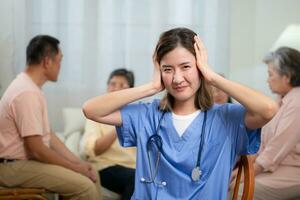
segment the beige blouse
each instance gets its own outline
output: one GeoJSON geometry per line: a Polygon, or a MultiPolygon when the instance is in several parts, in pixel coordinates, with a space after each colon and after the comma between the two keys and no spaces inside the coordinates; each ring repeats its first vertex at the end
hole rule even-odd
{"type": "Polygon", "coordinates": [[[85,154],[86,154],[88,160],[93,163],[94,167],[98,170],[101,170],[108,167],[115,165],[119,165],[131,168],[135,168],[136,160],[136,147],[131,147],[123,148],[119,143],[118,137],[109,148],[99,156],[95,156],[94,149],[96,140],[109,133],[112,131],[116,131],[114,126],[99,123],[89,120],[87,120],[85,128],[85,132],[83,137],[85,154]]]}
{"type": "Polygon", "coordinates": [[[284,97],[278,112],[270,122],[263,127],[262,132],[262,143],[255,162],[264,168],[264,173],[259,174],[256,178],[256,181],[273,188],[284,188],[299,185],[300,190],[300,87],[295,87],[288,93],[284,97]]]}

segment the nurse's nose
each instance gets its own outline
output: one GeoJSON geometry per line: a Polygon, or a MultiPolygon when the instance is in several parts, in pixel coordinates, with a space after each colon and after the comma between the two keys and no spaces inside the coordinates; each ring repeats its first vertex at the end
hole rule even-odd
{"type": "Polygon", "coordinates": [[[173,77],[173,83],[175,84],[179,84],[184,80],[182,75],[179,73],[175,73],[173,77]]]}

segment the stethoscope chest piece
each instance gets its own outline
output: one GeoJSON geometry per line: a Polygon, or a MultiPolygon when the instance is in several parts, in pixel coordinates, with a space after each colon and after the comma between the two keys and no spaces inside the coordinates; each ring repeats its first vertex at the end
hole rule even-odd
{"type": "Polygon", "coordinates": [[[207,111],[204,112],[204,116],[203,123],[201,133],[201,138],[199,148],[197,161],[196,168],[195,166],[192,170],[191,177],[194,182],[199,181],[202,174],[202,172],[200,168],[201,155],[205,137],[204,138],[205,131],[206,119],[207,115],[207,111]]]}
{"type": "Polygon", "coordinates": [[[199,181],[202,173],[199,166],[195,166],[197,167],[193,168],[191,176],[192,180],[196,182],[197,181],[199,181]]]}

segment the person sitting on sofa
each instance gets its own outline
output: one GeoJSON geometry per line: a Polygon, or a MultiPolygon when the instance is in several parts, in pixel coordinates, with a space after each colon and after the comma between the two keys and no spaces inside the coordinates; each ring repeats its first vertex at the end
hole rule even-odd
{"type": "MultiPolygon", "coordinates": [[[[134,190],[135,161],[136,153],[135,148],[124,148],[120,146],[114,126],[107,125],[88,120],[87,120],[83,137],[84,145],[84,150],[88,160],[95,164],[95,168],[99,171],[101,183],[102,186],[121,195],[123,200],[131,199],[130,198],[134,190]]],[[[117,69],[110,73],[107,85],[107,92],[112,92],[124,89],[134,87],[134,73],[123,68],[121,69],[117,69]]]]}
{"type": "MultiPolygon", "coordinates": [[[[271,91],[279,96],[279,110],[272,120],[262,128],[261,147],[254,159],[255,185],[254,196],[254,200],[289,200],[300,199],[300,125],[299,121],[300,115],[300,106],[299,102],[300,96],[300,53],[298,50],[286,47],[282,47],[277,50],[268,54],[263,61],[268,65],[268,83],[271,91]]],[[[238,195],[242,196],[240,190],[238,195]]]]}
{"type": "Polygon", "coordinates": [[[62,196],[69,199],[84,200],[100,200],[100,189],[99,184],[95,183],[97,179],[97,173],[93,170],[90,163],[82,161],[69,151],[65,146],[50,129],[49,125],[46,100],[42,91],[42,86],[48,81],[56,82],[60,69],[62,57],[62,53],[59,46],[59,40],[53,37],[46,35],[37,35],[28,44],[26,52],[26,69],[17,76],[9,86],[5,92],[0,102],[0,186],[5,187],[40,188],[44,188],[48,191],[57,193],[62,196]]]}

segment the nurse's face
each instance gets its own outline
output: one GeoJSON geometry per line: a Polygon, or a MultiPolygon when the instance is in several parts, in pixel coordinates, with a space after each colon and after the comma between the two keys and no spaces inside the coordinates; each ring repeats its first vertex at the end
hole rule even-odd
{"type": "Polygon", "coordinates": [[[195,56],[184,47],[179,46],[174,49],[163,56],[160,62],[162,78],[163,83],[167,91],[174,97],[175,101],[180,102],[192,102],[194,105],[194,100],[196,93],[200,86],[200,73],[197,68],[195,56]]]}

